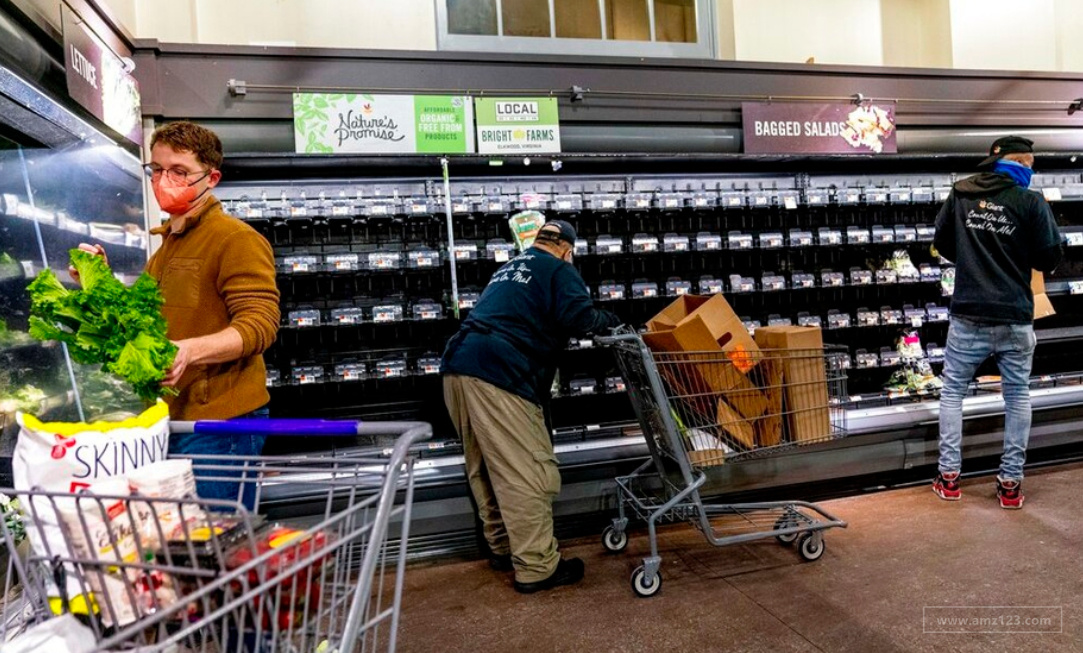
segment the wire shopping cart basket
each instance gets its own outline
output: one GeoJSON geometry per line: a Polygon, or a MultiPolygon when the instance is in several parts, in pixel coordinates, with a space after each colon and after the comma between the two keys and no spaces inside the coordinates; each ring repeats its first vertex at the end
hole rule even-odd
{"type": "Polygon", "coordinates": [[[372,437],[373,447],[358,455],[277,457],[170,456],[169,464],[191,469],[194,480],[236,484],[235,501],[131,492],[113,483],[92,484],[89,491],[75,494],[37,490],[2,490],[19,499],[23,513],[18,523],[0,525],[11,559],[7,596],[0,628],[0,648],[27,630],[62,614],[73,614],[94,635],[97,651],[245,653],[297,652],[340,653],[395,649],[414,487],[413,445],[432,436],[427,423],[261,419],[170,424],[173,433],[357,436],[372,437]],[[292,506],[304,502],[303,517],[272,521],[260,513],[277,502],[292,506]],[[37,546],[31,554],[17,552],[16,533],[22,527],[37,546]],[[60,540],[45,533],[51,523],[59,523],[60,540]]]}
{"type": "Polygon", "coordinates": [[[705,503],[701,495],[712,468],[845,436],[845,417],[839,401],[846,396],[846,375],[840,358],[829,349],[803,349],[664,353],[651,351],[637,333],[596,338],[599,344],[613,349],[631,401],[652,457],[629,475],[617,478],[618,515],[603,533],[603,545],[611,552],[622,551],[628,544],[627,526],[631,515],[647,522],[651,553],[630,577],[634,592],[643,598],[655,595],[662,585],[657,538],[657,524],[690,520],[715,547],[775,537],[782,544],[798,543],[798,551],[805,561],[820,559],[825,549],[823,530],[847,525],[815,504],[799,501],[717,504],[705,503]]]}

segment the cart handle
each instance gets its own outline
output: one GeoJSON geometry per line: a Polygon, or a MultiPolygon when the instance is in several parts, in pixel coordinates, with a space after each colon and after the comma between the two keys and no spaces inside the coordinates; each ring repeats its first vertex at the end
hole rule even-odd
{"type": "Polygon", "coordinates": [[[333,437],[367,435],[391,435],[408,431],[413,424],[406,422],[367,422],[351,420],[285,419],[258,419],[203,420],[192,422],[170,422],[171,433],[194,433],[214,435],[256,434],[272,436],[300,436],[333,437]]]}

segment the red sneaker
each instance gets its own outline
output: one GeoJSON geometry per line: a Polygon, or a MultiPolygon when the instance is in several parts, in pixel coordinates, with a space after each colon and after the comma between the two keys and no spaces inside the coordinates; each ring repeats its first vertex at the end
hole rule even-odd
{"type": "Polygon", "coordinates": [[[1008,480],[997,477],[997,495],[1001,508],[1014,510],[1021,509],[1025,498],[1021,490],[1021,481],[1015,480],[1008,480]]]}
{"type": "Polygon", "coordinates": [[[942,500],[951,501],[957,501],[961,499],[961,490],[959,484],[959,472],[953,472],[951,473],[939,473],[933,482],[932,489],[942,500]]]}

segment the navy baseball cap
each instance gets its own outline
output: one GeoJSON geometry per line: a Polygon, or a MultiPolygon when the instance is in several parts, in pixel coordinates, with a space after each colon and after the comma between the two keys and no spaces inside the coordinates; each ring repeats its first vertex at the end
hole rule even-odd
{"type": "Polygon", "coordinates": [[[557,241],[562,240],[569,244],[574,246],[577,239],[577,233],[574,227],[568,222],[561,220],[550,220],[545,223],[538,232],[536,239],[543,240],[557,241]]]}
{"type": "Polygon", "coordinates": [[[1005,155],[1013,153],[1033,153],[1033,141],[1024,137],[1014,136],[1007,136],[998,139],[992,143],[989,153],[990,156],[985,159],[979,164],[979,168],[983,168],[991,166],[1005,155]]]}

